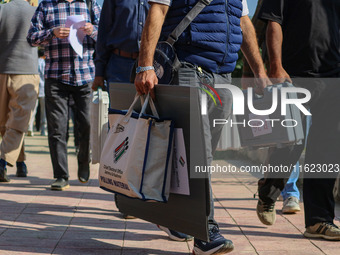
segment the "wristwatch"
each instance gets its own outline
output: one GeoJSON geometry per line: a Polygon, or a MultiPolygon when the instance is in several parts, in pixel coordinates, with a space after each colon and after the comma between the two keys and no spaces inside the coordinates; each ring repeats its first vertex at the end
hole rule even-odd
{"type": "Polygon", "coordinates": [[[145,66],[147,67],[138,66],[136,69],[136,74],[150,70],[154,70],[154,67],[152,66],[145,66]]]}

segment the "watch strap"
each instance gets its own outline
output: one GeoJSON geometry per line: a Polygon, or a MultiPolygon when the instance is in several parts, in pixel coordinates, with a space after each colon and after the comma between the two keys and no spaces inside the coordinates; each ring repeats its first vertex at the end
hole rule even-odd
{"type": "Polygon", "coordinates": [[[149,66],[141,67],[143,66],[138,66],[136,70],[136,73],[144,72],[150,70],[154,70],[154,67],[153,66],[149,66]]]}

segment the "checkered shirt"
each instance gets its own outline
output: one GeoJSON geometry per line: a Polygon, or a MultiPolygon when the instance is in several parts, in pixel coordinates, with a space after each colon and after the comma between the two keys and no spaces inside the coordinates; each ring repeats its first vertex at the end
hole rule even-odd
{"type": "Polygon", "coordinates": [[[93,81],[95,71],[93,57],[97,36],[98,26],[101,8],[94,0],[92,0],[92,19],[85,0],[75,0],[71,2],[64,0],[43,0],[39,5],[31,21],[31,26],[28,33],[27,40],[33,46],[44,46],[46,58],[45,75],[46,79],[50,78],[55,79],[67,85],[81,86],[93,81]],[[86,22],[91,22],[94,28],[93,33],[89,36],[85,36],[83,43],[83,58],[80,57],[73,49],[67,39],[60,39],[54,36],[52,32],[54,27],[64,26],[68,16],[84,14],[86,22]]]}

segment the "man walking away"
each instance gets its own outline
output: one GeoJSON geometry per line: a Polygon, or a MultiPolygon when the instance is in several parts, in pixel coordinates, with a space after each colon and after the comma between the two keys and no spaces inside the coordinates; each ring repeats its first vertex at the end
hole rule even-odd
{"type": "Polygon", "coordinates": [[[30,5],[24,0],[13,0],[9,3],[0,5],[0,103],[0,132],[2,137],[2,141],[0,147],[0,182],[9,182],[10,180],[7,175],[7,165],[17,165],[17,177],[27,177],[27,168],[25,164],[24,141],[24,135],[28,128],[29,121],[36,102],[39,83],[37,49],[30,46],[25,39],[29,28],[29,24],[36,8],[30,5]]]}

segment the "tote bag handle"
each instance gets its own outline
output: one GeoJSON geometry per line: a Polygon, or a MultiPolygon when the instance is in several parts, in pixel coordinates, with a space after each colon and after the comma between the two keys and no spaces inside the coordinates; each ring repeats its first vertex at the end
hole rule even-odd
{"type": "Polygon", "coordinates": [[[144,100],[143,96],[140,96],[137,92],[134,99],[127,113],[123,119],[123,121],[127,123],[131,117],[133,110],[133,109],[137,102],[140,97],[142,104],[142,108],[140,113],[139,116],[140,118],[145,113],[148,103],[150,106],[151,110],[154,117],[159,118],[159,116],[157,110],[153,101],[149,94],[147,94],[145,100],[144,100]]]}

